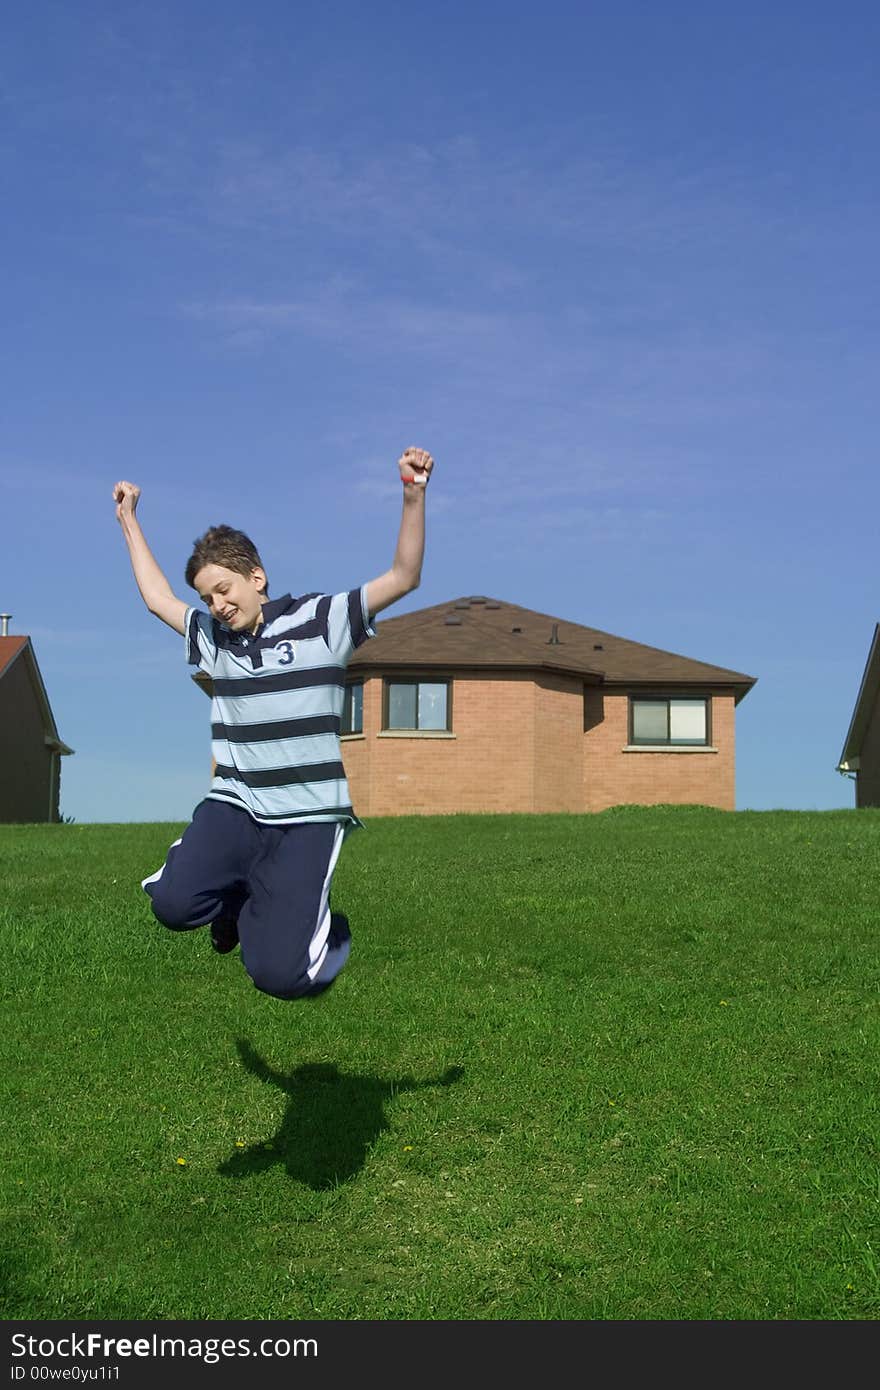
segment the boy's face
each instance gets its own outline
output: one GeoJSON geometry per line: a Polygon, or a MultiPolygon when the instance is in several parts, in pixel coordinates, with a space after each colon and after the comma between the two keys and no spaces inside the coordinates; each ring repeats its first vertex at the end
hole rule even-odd
{"type": "Polygon", "coordinates": [[[262,602],[267,582],[265,572],[260,568],[254,568],[247,576],[214,563],[205,566],[195,575],[193,586],[205,604],[210,614],[233,631],[256,631],[262,620],[262,602]]]}

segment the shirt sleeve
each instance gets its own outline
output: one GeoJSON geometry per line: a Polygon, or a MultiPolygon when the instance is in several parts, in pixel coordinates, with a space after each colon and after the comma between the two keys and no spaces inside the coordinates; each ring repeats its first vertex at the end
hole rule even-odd
{"type": "Polygon", "coordinates": [[[328,633],[328,645],[334,656],[341,661],[347,661],[354,651],[376,633],[370,625],[367,607],[366,588],[366,583],[359,588],[334,595],[330,600],[327,625],[328,633]]]}
{"type": "Polygon", "coordinates": [[[213,633],[213,622],[209,615],[193,607],[189,607],[185,616],[185,631],[184,640],[188,663],[197,666],[208,674],[213,674],[217,648],[213,633]]]}

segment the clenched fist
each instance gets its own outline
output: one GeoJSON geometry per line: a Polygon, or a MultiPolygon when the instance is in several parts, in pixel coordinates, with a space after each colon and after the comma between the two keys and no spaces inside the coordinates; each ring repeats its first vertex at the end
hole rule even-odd
{"type": "Polygon", "coordinates": [[[405,450],[398,462],[401,478],[404,484],[427,485],[434,463],[430,454],[426,451],[413,446],[405,450]]]}
{"type": "Polygon", "coordinates": [[[113,486],[113,498],[116,505],[116,514],[117,520],[122,521],[124,516],[134,516],[138,500],[141,494],[141,487],[126,481],[119,481],[113,486]]]}

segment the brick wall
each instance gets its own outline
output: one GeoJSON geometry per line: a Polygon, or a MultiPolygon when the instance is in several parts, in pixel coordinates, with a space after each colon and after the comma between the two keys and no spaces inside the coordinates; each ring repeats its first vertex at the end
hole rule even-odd
{"type": "Polygon", "coordinates": [[[623,752],[628,742],[628,695],[624,692],[611,693],[595,687],[586,689],[584,705],[583,791],[585,811],[599,811],[618,804],[700,804],[735,810],[735,718],[733,694],[712,696],[710,715],[711,746],[719,751],[623,752]]]}
{"type": "Polygon", "coordinates": [[[363,817],[464,812],[592,812],[620,803],[698,803],[735,809],[734,695],[716,695],[712,701],[712,744],[719,752],[622,753],[627,741],[627,694],[600,692],[574,677],[470,673],[452,678],[453,737],[381,736],[382,677],[364,679],[364,738],[342,739],[342,754],[355,811],[363,817]]]}
{"type": "Polygon", "coordinates": [[[547,675],[539,677],[534,689],[534,790],[532,804],[527,809],[537,812],[580,812],[584,811],[582,770],[583,758],[583,683],[579,678],[547,675]]]}
{"type": "Polygon", "coordinates": [[[364,681],[364,739],[342,739],[342,756],[356,813],[366,816],[522,811],[534,810],[534,772],[535,686],[532,677],[483,675],[452,679],[453,738],[418,735],[381,735],[382,678],[375,675],[364,681]]]}

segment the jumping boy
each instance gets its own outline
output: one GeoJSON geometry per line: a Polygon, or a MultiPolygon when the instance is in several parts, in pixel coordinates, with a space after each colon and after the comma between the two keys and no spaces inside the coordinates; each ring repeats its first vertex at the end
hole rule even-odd
{"type": "Polygon", "coordinates": [[[135,513],[141,489],[126,480],[114,484],[113,496],[138,588],[148,610],[185,638],[187,660],[213,678],[212,733],[215,768],[211,788],[160,869],[142,882],[158,921],[176,931],[210,924],[213,948],[223,954],[240,944],[244,966],[258,990],[283,999],[315,996],[328,988],[348,959],[351,935],[346,917],[330,911],[330,887],[344,837],[360,823],[352,808],[339,745],[346,665],[355,649],[374,634],[372,617],[418,587],[424,552],[426,487],[434,464],[428,452],[411,447],[397,460],[404,488],[402,520],[391,570],[349,592],[269,599],[267,577],[256,548],[246,535],[225,525],[212,528],[196,541],[184,575],[208,609],[205,613],[177,598],[149,548],[135,513]]]}

